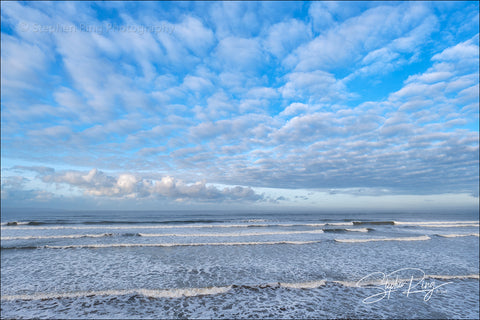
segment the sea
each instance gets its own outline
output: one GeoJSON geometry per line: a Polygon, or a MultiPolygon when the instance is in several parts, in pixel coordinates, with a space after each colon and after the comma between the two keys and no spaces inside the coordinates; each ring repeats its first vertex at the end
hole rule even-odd
{"type": "Polygon", "coordinates": [[[1,212],[1,318],[143,319],[279,318],[294,319],[310,318],[449,319],[479,319],[479,225],[478,212],[382,213],[297,212],[173,211],[72,211],[23,209],[1,212]]]}

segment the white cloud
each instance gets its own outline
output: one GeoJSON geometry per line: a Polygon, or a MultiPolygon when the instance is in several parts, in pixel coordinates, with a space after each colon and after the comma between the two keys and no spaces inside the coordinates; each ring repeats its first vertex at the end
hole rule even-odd
{"type": "Polygon", "coordinates": [[[27,42],[9,35],[2,33],[1,45],[2,45],[1,59],[2,95],[9,97],[17,94],[19,89],[34,91],[39,87],[43,87],[42,78],[40,74],[45,72],[48,68],[48,64],[52,63],[52,59],[47,52],[36,44],[27,42]],[[27,79],[30,81],[25,81],[27,79]]]}
{"type": "MultiPolygon", "coordinates": [[[[450,47],[432,57],[432,61],[466,61],[471,62],[476,60],[478,64],[478,59],[479,45],[475,44],[473,38],[464,42],[458,44],[452,47],[450,47]]],[[[476,37],[478,43],[478,33],[476,37]]]]}
{"type": "Polygon", "coordinates": [[[299,103],[292,103],[283,110],[280,114],[281,115],[288,116],[297,114],[308,110],[308,106],[307,104],[299,103]]]}
{"type": "Polygon", "coordinates": [[[246,93],[246,97],[257,99],[270,99],[277,98],[278,96],[278,92],[274,88],[264,87],[255,87],[251,89],[246,93]]]}
{"type": "Polygon", "coordinates": [[[219,66],[228,70],[234,70],[243,72],[248,71],[255,71],[261,63],[264,55],[258,42],[256,39],[233,37],[227,37],[220,41],[216,49],[216,57],[217,57],[219,66]]]}
{"type": "Polygon", "coordinates": [[[309,14],[312,18],[313,22],[313,31],[320,32],[326,30],[334,25],[336,21],[333,15],[330,11],[328,7],[329,2],[312,2],[308,10],[309,14]]]}
{"type": "MultiPolygon", "coordinates": [[[[206,183],[205,181],[201,181],[189,184],[169,176],[165,176],[158,180],[143,178],[138,177],[130,173],[121,174],[117,177],[108,175],[96,169],[93,169],[87,173],[76,171],[70,171],[58,172],[41,175],[41,180],[46,183],[66,184],[80,189],[87,195],[101,197],[136,198],[163,197],[173,200],[190,200],[194,199],[200,201],[257,201],[262,200],[262,196],[254,192],[251,188],[238,186],[219,189],[206,183]]],[[[11,181],[6,181],[6,183],[11,183],[11,181]]]]}
{"type": "Polygon", "coordinates": [[[248,37],[253,35],[258,32],[261,25],[261,20],[258,15],[258,10],[259,4],[254,2],[216,2],[210,7],[209,14],[213,23],[215,26],[215,31],[216,35],[220,40],[233,34],[243,37],[248,37]]]}
{"type": "Polygon", "coordinates": [[[195,18],[190,16],[186,16],[183,22],[179,24],[172,26],[174,35],[184,43],[184,45],[196,55],[201,56],[205,55],[209,49],[214,45],[215,39],[213,32],[209,29],[205,27],[201,21],[195,18]]]}
{"type": "Polygon", "coordinates": [[[208,79],[203,79],[205,78],[195,76],[187,75],[184,79],[183,85],[186,89],[191,90],[196,92],[200,92],[207,89],[211,88],[213,85],[208,79]]]}
{"type": "Polygon", "coordinates": [[[323,101],[329,101],[340,98],[346,98],[346,89],[343,83],[335,78],[334,74],[322,71],[315,71],[313,72],[296,72],[290,73],[285,76],[286,82],[284,86],[280,90],[284,98],[297,99],[305,99],[308,101],[318,102],[323,101]]]}
{"type": "MultiPolygon", "coordinates": [[[[381,6],[370,9],[360,15],[351,18],[321,34],[309,43],[301,46],[290,55],[285,61],[286,65],[293,68],[297,71],[307,71],[320,69],[329,70],[339,67],[347,63],[357,62],[365,52],[369,52],[382,47],[394,39],[402,35],[405,31],[416,27],[423,22],[428,25],[417,30],[427,34],[432,31],[430,26],[433,22],[424,22],[426,17],[429,13],[425,6],[418,4],[405,4],[397,6],[381,6]]],[[[415,38],[421,33],[411,33],[410,37],[397,39],[393,46],[404,50],[419,41],[415,38]]]]}
{"type": "Polygon", "coordinates": [[[268,51],[274,54],[277,58],[281,59],[302,43],[310,39],[312,36],[310,29],[305,23],[292,18],[291,20],[279,23],[271,26],[268,32],[268,36],[266,37],[264,45],[268,51]]]}

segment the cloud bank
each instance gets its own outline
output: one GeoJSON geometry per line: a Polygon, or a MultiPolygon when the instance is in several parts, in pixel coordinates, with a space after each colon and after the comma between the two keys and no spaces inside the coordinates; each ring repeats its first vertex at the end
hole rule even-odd
{"type": "MultiPolygon", "coordinates": [[[[160,179],[146,179],[130,173],[124,173],[117,176],[108,175],[97,169],[93,169],[87,172],[69,170],[57,172],[52,168],[38,167],[28,167],[16,166],[13,170],[29,170],[37,173],[36,178],[47,184],[79,190],[83,195],[91,197],[102,197],[122,199],[163,199],[176,201],[225,202],[248,202],[265,201],[263,195],[258,194],[248,187],[237,186],[220,189],[203,181],[189,184],[170,176],[165,176],[160,179]]],[[[7,177],[2,186],[2,197],[10,198],[22,188],[27,179],[20,176],[7,177]]],[[[35,199],[31,195],[23,200],[35,199]]]]}

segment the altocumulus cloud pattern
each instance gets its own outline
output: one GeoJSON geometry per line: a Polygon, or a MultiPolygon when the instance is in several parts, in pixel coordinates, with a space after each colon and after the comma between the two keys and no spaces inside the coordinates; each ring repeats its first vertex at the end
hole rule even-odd
{"type": "Polygon", "coordinates": [[[50,205],[71,199],[91,202],[100,199],[179,201],[194,203],[210,202],[292,204],[294,199],[271,190],[300,190],[330,194],[362,190],[371,195],[412,195],[469,194],[478,200],[479,122],[479,14],[478,2],[338,3],[333,2],[263,3],[30,3],[6,2],[2,5],[2,82],[1,86],[2,202],[12,205],[25,204],[50,205]]]}

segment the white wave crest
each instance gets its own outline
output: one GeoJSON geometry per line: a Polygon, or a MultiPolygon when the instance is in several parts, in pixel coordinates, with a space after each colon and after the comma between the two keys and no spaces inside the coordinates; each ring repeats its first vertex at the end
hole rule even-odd
{"type": "Polygon", "coordinates": [[[320,287],[326,285],[326,281],[324,280],[316,280],[318,281],[313,281],[297,283],[279,283],[279,284],[281,287],[298,289],[310,289],[320,287]]]}
{"type": "Polygon", "coordinates": [[[354,225],[353,222],[329,222],[331,223],[327,223],[326,225],[331,226],[350,226],[354,225]]]}
{"type": "Polygon", "coordinates": [[[1,300],[40,300],[49,299],[70,298],[74,298],[92,296],[110,296],[127,295],[138,294],[146,297],[159,298],[176,298],[206,295],[213,295],[228,292],[233,286],[226,286],[224,287],[194,288],[176,289],[161,289],[157,290],[149,289],[112,290],[94,291],[84,291],[60,293],[41,293],[17,295],[5,295],[1,297],[1,300]]]}
{"type": "Polygon", "coordinates": [[[357,239],[335,239],[336,242],[347,243],[361,243],[365,242],[386,241],[417,241],[430,240],[431,238],[425,235],[425,236],[412,237],[408,237],[388,238],[377,238],[357,239]]]}
{"type": "MultiPolygon", "coordinates": [[[[339,222],[319,223],[297,224],[267,223],[262,224],[249,222],[264,222],[264,219],[254,219],[252,220],[246,220],[247,224],[199,224],[177,225],[134,225],[110,226],[106,225],[98,226],[70,226],[66,225],[60,226],[41,226],[29,225],[31,222],[16,222],[16,225],[8,225],[12,222],[5,222],[1,224],[1,229],[14,229],[21,230],[25,229],[30,230],[46,230],[69,229],[79,230],[90,229],[166,229],[189,228],[239,228],[262,227],[287,227],[308,226],[312,227],[333,226],[350,226],[354,225],[354,222],[339,222]]],[[[415,222],[403,221],[393,221],[394,225],[418,226],[431,227],[479,227],[479,221],[419,221],[415,222]]],[[[364,224],[377,224],[374,220],[373,222],[360,222],[364,224]]]]}
{"type": "Polygon", "coordinates": [[[53,230],[68,229],[77,230],[100,229],[120,229],[169,229],[192,228],[241,228],[258,227],[279,226],[283,226],[275,224],[274,225],[264,224],[229,224],[227,225],[162,225],[141,225],[119,226],[110,226],[106,225],[98,226],[27,226],[23,227],[9,226],[1,226],[2,229],[29,230],[53,230]]]}
{"type": "Polygon", "coordinates": [[[29,224],[24,222],[25,226],[10,226],[2,225],[0,229],[31,230],[58,230],[65,229],[78,230],[101,229],[105,230],[124,229],[185,229],[194,228],[192,229],[208,228],[243,228],[266,227],[321,227],[326,225],[335,226],[350,226],[354,224],[351,222],[340,223],[327,223],[329,224],[321,223],[295,224],[276,223],[264,224],[257,224],[259,223],[251,224],[200,224],[178,225],[129,225],[113,226],[109,225],[95,226],[90,225],[88,226],[71,226],[67,225],[61,226],[37,226],[27,225],[29,224]]]}
{"type": "MultiPolygon", "coordinates": [[[[305,234],[318,234],[323,233],[323,230],[290,231],[266,232],[244,233],[207,233],[189,234],[167,233],[138,233],[137,235],[145,237],[239,237],[252,236],[275,235],[305,234]]],[[[49,239],[59,239],[94,238],[112,236],[114,235],[111,233],[103,233],[101,234],[85,234],[65,235],[43,236],[28,236],[6,237],[1,237],[1,240],[26,240],[49,239]]]]}
{"type": "Polygon", "coordinates": [[[312,226],[323,226],[326,224],[226,224],[198,225],[147,225],[111,226],[107,225],[97,226],[30,226],[30,225],[21,227],[15,226],[6,226],[2,225],[1,227],[2,231],[4,229],[8,230],[12,229],[19,230],[58,230],[65,229],[78,230],[101,229],[112,230],[119,229],[117,230],[128,229],[169,229],[210,228],[212,229],[217,228],[242,228],[265,227],[289,227],[312,226]]]}
{"type": "Polygon", "coordinates": [[[414,222],[404,221],[394,221],[394,224],[397,225],[423,225],[428,224],[426,225],[435,224],[439,225],[444,224],[477,224],[480,222],[478,221],[418,221],[414,222]]]}
{"type": "Polygon", "coordinates": [[[449,228],[466,227],[479,227],[480,225],[478,224],[429,224],[431,225],[426,224],[425,225],[421,225],[422,227],[435,228],[449,228]]]}
{"type": "Polygon", "coordinates": [[[266,245],[289,244],[298,245],[311,244],[321,242],[319,241],[272,241],[268,242],[221,242],[199,243],[124,243],[102,244],[92,244],[74,245],[56,246],[52,246],[48,245],[39,247],[39,248],[54,249],[86,248],[102,248],[125,247],[164,247],[187,246],[228,246],[251,245],[266,245]]]}
{"type": "Polygon", "coordinates": [[[479,233],[471,233],[467,234],[437,234],[437,236],[449,238],[460,237],[474,236],[479,237],[479,233]]]}
{"type": "Polygon", "coordinates": [[[61,239],[66,238],[66,239],[87,238],[95,238],[111,236],[114,234],[108,233],[103,233],[101,234],[86,234],[66,235],[44,236],[29,236],[7,237],[1,237],[1,241],[8,240],[28,240],[47,239],[61,239]]]}
{"type": "Polygon", "coordinates": [[[369,232],[368,228],[359,228],[355,229],[345,229],[346,231],[351,232],[369,232]]]}
{"type": "MultiPolygon", "coordinates": [[[[1,301],[24,300],[42,300],[51,299],[74,298],[96,296],[110,296],[133,295],[140,295],[151,298],[177,298],[221,294],[229,292],[233,287],[243,287],[240,285],[230,285],[226,286],[197,288],[148,289],[131,289],[88,291],[41,293],[13,295],[1,295],[1,301]]],[[[329,282],[339,284],[346,287],[359,287],[359,281],[314,280],[314,281],[291,283],[279,282],[274,284],[247,286],[249,288],[256,287],[260,288],[273,287],[280,287],[296,289],[312,289],[324,286],[329,282]]],[[[422,279],[429,279],[449,280],[456,279],[474,279],[479,280],[479,274],[471,274],[469,275],[425,275],[422,279]]],[[[369,281],[362,281],[361,286],[368,286],[373,285],[377,286],[386,284],[384,279],[373,279],[369,281]]],[[[397,281],[406,282],[414,280],[422,280],[420,277],[405,279],[397,279],[397,281]]]]}
{"type": "Polygon", "coordinates": [[[210,233],[188,234],[161,234],[143,233],[139,233],[140,236],[149,237],[231,237],[252,236],[275,235],[279,235],[302,234],[314,234],[323,233],[323,230],[311,230],[309,231],[289,231],[267,232],[243,233],[210,233]]]}
{"type": "Polygon", "coordinates": [[[8,226],[23,225],[27,225],[31,222],[22,222],[12,221],[10,222],[4,222],[0,224],[2,226],[8,226]]]}
{"type": "MultiPolygon", "coordinates": [[[[385,282],[383,280],[375,279],[373,280],[371,280],[362,282],[362,286],[376,286],[383,285],[385,282]]],[[[331,281],[334,283],[340,284],[341,286],[348,287],[359,287],[358,285],[358,281],[331,281]]]]}
{"type": "Polygon", "coordinates": [[[394,221],[395,226],[396,225],[413,226],[417,226],[433,228],[444,228],[465,227],[476,227],[480,226],[479,221],[428,221],[410,222],[406,222],[394,221]]]}

